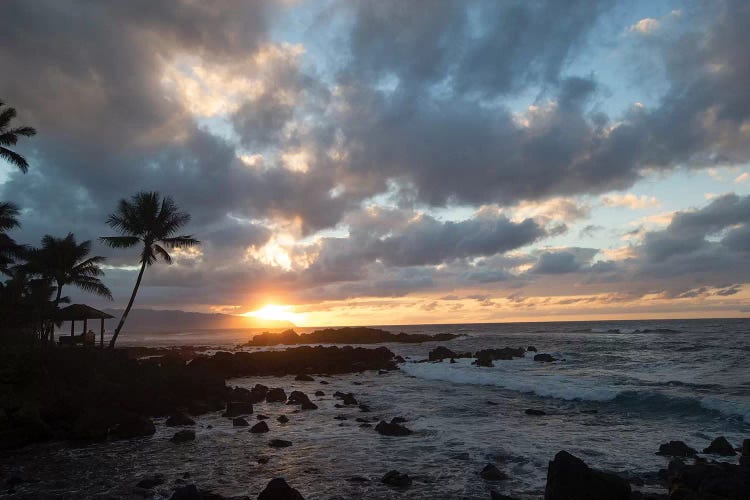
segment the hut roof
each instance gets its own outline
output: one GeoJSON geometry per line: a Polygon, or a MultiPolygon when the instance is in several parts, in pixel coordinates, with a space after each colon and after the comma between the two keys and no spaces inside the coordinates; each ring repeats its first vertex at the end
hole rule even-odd
{"type": "Polygon", "coordinates": [[[66,321],[70,321],[72,320],[77,321],[87,319],[105,319],[114,318],[111,315],[84,304],[73,304],[58,311],[54,317],[59,320],[66,321]]]}

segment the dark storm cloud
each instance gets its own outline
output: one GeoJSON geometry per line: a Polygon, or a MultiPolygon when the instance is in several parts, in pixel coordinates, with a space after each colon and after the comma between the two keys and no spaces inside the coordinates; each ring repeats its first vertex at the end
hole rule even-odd
{"type": "Polygon", "coordinates": [[[567,249],[552,251],[545,251],[540,254],[538,260],[530,272],[534,274],[563,274],[581,271],[585,266],[589,266],[593,258],[599,251],[595,249],[585,248],[567,248],[567,249]]]}

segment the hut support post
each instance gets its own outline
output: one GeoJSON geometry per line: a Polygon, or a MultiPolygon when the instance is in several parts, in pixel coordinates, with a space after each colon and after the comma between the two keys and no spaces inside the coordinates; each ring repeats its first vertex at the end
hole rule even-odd
{"type": "Polygon", "coordinates": [[[101,318],[100,338],[100,348],[104,348],[104,318],[101,318]]]}
{"type": "Polygon", "coordinates": [[[71,320],[71,328],[70,333],[71,339],[74,335],[74,325],[75,321],[73,320],[71,320]]]}

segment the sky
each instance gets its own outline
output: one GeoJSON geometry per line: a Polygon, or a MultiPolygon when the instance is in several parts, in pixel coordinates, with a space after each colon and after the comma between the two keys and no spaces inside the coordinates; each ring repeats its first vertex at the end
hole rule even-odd
{"type": "Polygon", "coordinates": [[[1,99],[18,110],[18,123],[35,127],[39,134],[18,144],[31,166],[27,174],[0,163],[0,199],[22,207],[21,227],[11,234],[18,241],[35,244],[46,234],[95,240],[94,253],[107,257],[104,280],[114,292],[113,304],[66,289],[72,300],[97,306],[124,307],[135,280],[138,251],[105,249],[95,239],[113,233],[104,222],[119,200],[142,190],[160,190],[193,216],[185,231],[203,242],[198,248],[175,251],[173,265],[158,263],[147,270],[135,307],[256,315],[308,325],[392,324],[659,318],[742,317],[750,316],[750,41],[750,2],[729,0],[693,1],[522,0],[517,1],[181,0],[161,1],[5,0],[5,27],[0,33],[1,99]]]}

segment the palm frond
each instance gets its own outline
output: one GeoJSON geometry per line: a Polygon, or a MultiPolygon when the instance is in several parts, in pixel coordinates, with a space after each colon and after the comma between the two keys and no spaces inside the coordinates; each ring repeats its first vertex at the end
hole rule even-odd
{"type": "Polygon", "coordinates": [[[0,158],[4,159],[10,163],[16,166],[25,174],[28,170],[28,164],[25,158],[19,154],[11,150],[4,147],[0,146],[0,158]]]}
{"type": "Polygon", "coordinates": [[[132,247],[136,245],[141,241],[140,238],[133,236],[108,236],[104,237],[100,237],[99,240],[112,248],[128,248],[132,247]]]}
{"type": "Polygon", "coordinates": [[[180,236],[161,239],[160,241],[167,246],[174,248],[188,248],[200,244],[200,241],[192,237],[192,235],[184,235],[180,236]]]}

